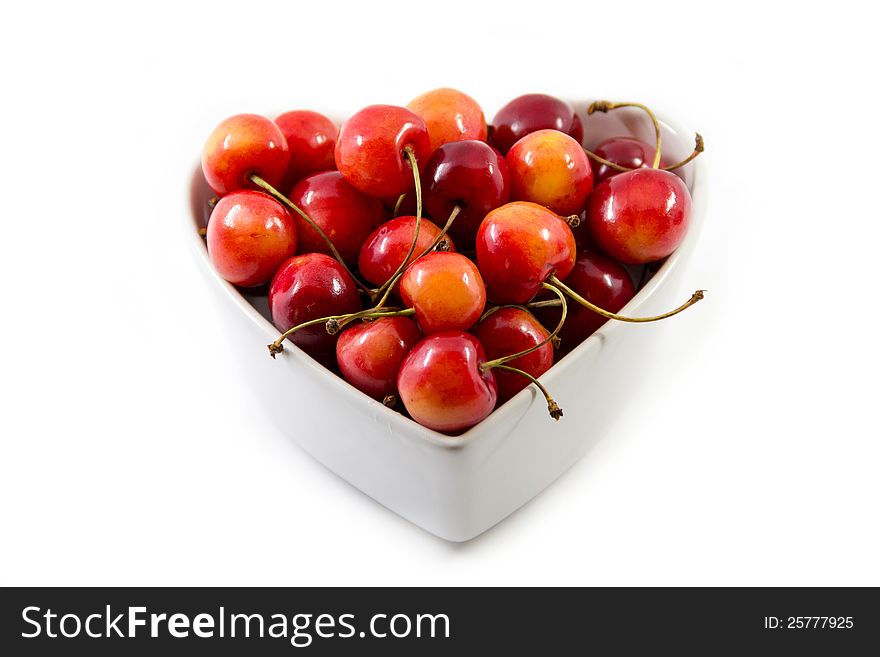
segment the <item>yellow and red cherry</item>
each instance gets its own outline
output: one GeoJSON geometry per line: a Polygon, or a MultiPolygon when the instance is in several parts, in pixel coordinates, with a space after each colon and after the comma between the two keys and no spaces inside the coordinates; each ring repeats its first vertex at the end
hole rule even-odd
{"type": "MultiPolygon", "coordinates": [[[[538,378],[551,368],[554,360],[553,345],[548,341],[549,333],[533,314],[520,308],[510,307],[501,307],[473,327],[470,332],[476,336],[485,349],[487,359],[492,360],[538,347],[529,353],[504,363],[538,378]]],[[[504,403],[529,385],[530,381],[520,375],[496,369],[494,372],[498,390],[498,404],[504,403]]]]}
{"type": "MultiPolygon", "coordinates": [[[[303,323],[325,317],[344,315],[362,310],[357,286],[347,271],[333,258],[324,254],[310,253],[292,257],[282,264],[271,282],[268,300],[273,323],[279,331],[284,332],[303,323]]],[[[311,356],[325,364],[335,364],[335,345],[337,336],[329,334],[323,323],[297,330],[289,339],[311,356]]]]}
{"type": "Polygon", "coordinates": [[[244,287],[252,287],[264,284],[270,280],[281,263],[296,253],[298,241],[296,224],[287,210],[271,197],[257,191],[243,190],[227,195],[218,201],[211,213],[207,227],[206,236],[208,254],[215,268],[222,277],[233,284],[244,287]]]}
{"type": "Polygon", "coordinates": [[[301,179],[312,174],[335,169],[335,148],[338,132],[337,126],[327,117],[317,112],[306,110],[294,110],[280,115],[275,120],[287,142],[290,155],[290,161],[285,175],[281,183],[281,188],[286,191],[290,189],[301,179]]]}
{"type": "Polygon", "coordinates": [[[538,203],[561,215],[571,215],[581,212],[593,187],[593,172],[586,154],[579,142],[568,135],[557,130],[547,129],[533,132],[523,137],[513,145],[507,154],[506,159],[509,168],[512,188],[511,199],[538,203]]]}
{"type": "Polygon", "coordinates": [[[564,220],[543,206],[527,202],[511,202],[492,211],[485,217],[478,231],[476,242],[476,254],[480,272],[486,285],[489,299],[500,304],[523,304],[532,299],[551,274],[563,280],[573,268],[576,255],[576,242],[571,230],[564,220]]]}
{"type": "Polygon", "coordinates": [[[647,168],[624,172],[605,180],[592,192],[587,207],[587,222],[592,239],[601,250],[618,261],[627,264],[643,264],[661,259],[671,254],[683,240],[688,228],[691,209],[691,197],[682,179],[668,171],[647,168]]]}
{"type": "Polygon", "coordinates": [[[552,129],[568,134],[580,144],[583,139],[583,125],[580,118],[569,103],[549,95],[541,94],[528,94],[516,98],[500,109],[494,118],[492,133],[490,141],[501,153],[506,155],[509,149],[520,139],[526,135],[542,129],[552,129]]]}
{"type": "Polygon", "coordinates": [[[449,88],[439,88],[420,95],[409,103],[407,107],[422,118],[427,126],[430,138],[431,153],[444,144],[462,140],[487,140],[487,128],[484,114],[478,103],[471,97],[457,90],[449,88]]]}
{"type": "MultiPolygon", "coordinates": [[[[635,287],[626,269],[616,261],[594,249],[583,249],[578,251],[574,267],[565,280],[565,284],[591,303],[613,313],[617,313],[635,296],[635,287]]],[[[558,335],[561,341],[560,349],[564,352],[570,351],[600,328],[608,319],[578,304],[568,304],[566,320],[558,335]]],[[[547,326],[555,326],[560,318],[560,309],[552,307],[536,309],[535,314],[547,326]]]]}
{"type": "Polygon", "coordinates": [[[497,388],[493,371],[480,369],[486,362],[484,350],[478,339],[467,333],[459,331],[449,331],[428,336],[417,344],[403,361],[398,376],[397,385],[401,401],[413,419],[423,426],[445,433],[460,432],[480,422],[493,411],[497,398],[497,388]]]}
{"type": "Polygon", "coordinates": [[[343,377],[352,385],[366,394],[380,401],[397,393],[397,376],[404,358],[424,336],[415,322],[409,317],[398,316],[378,319],[368,322],[353,324],[339,335],[336,347],[337,364],[343,377]]]}
{"type": "MultiPolygon", "coordinates": [[[[600,143],[594,150],[595,154],[602,158],[627,169],[651,168],[656,151],[655,147],[635,137],[622,136],[609,138],[600,143]]],[[[605,164],[591,159],[595,185],[621,172],[605,164]]],[[[660,168],[666,166],[665,160],[661,159],[660,168]]]]}
{"type": "MultiPolygon", "coordinates": [[[[311,175],[300,181],[290,193],[290,200],[304,211],[325,233],[346,263],[352,266],[356,264],[361,247],[368,237],[386,219],[386,212],[382,202],[357,190],[336,170],[311,175]]],[[[329,247],[321,237],[300,215],[293,215],[297,225],[300,253],[331,253],[329,247]]]]}
{"type": "Polygon", "coordinates": [[[287,169],[290,157],[286,139],[276,124],[268,118],[253,114],[241,114],[230,117],[219,124],[207,139],[202,152],[202,169],[209,186],[220,196],[238,190],[254,187],[247,177],[255,173],[275,187],[280,183],[287,169]]]}
{"type": "Polygon", "coordinates": [[[438,220],[449,217],[456,206],[461,208],[449,231],[462,249],[472,250],[480,223],[488,212],[508,202],[510,198],[510,180],[507,163],[497,150],[482,141],[466,140],[446,144],[435,150],[425,166],[422,178],[424,187],[424,202],[428,214],[438,220]]]}
{"type": "Polygon", "coordinates": [[[336,145],[335,156],[337,168],[354,187],[367,194],[381,198],[389,198],[398,196],[413,188],[412,164],[405,152],[409,152],[420,163],[430,155],[430,140],[426,123],[410,109],[388,105],[373,105],[359,111],[342,124],[336,145]]]}
{"type": "MultiPolygon", "coordinates": [[[[381,286],[400,268],[404,260],[409,263],[431,246],[441,232],[441,228],[423,217],[420,224],[417,243],[408,261],[406,255],[410,252],[415,232],[416,216],[405,216],[393,219],[379,226],[363,243],[358,258],[358,268],[361,276],[374,285],[381,286]]],[[[455,247],[452,241],[446,236],[448,251],[455,252],[455,247]]]]}
{"type": "Polygon", "coordinates": [[[477,266],[470,260],[459,253],[441,252],[432,252],[418,259],[405,270],[400,282],[400,294],[405,306],[415,309],[415,317],[421,329],[426,335],[453,330],[465,331],[475,324],[483,312],[486,302],[486,289],[477,266]]]}

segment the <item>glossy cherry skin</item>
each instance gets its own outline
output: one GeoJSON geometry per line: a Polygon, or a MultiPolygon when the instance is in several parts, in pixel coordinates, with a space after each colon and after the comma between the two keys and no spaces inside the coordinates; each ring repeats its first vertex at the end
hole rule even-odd
{"type": "Polygon", "coordinates": [[[600,249],[621,263],[640,264],[662,259],[672,253],[684,239],[689,223],[691,208],[691,197],[683,181],[673,173],[657,169],[638,169],[608,178],[594,190],[589,199],[587,218],[591,236],[600,249]]]}
{"type": "MultiPolygon", "coordinates": [[[[635,287],[626,269],[614,260],[594,249],[578,250],[574,268],[565,280],[566,284],[587,300],[603,309],[617,313],[635,296],[635,287]]],[[[567,320],[559,334],[562,352],[570,351],[601,327],[608,320],[600,315],[570,300],[567,306],[567,320]]],[[[560,310],[556,308],[544,308],[536,310],[536,314],[546,327],[555,328],[560,318],[560,310]]],[[[554,298],[552,294],[546,298],[554,298]]]]}
{"type": "MultiPolygon", "coordinates": [[[[278,270],[271,283],[269,291],[269,304],[273,323],[279,331],[283,332],[301,323],[326,316],[347,314],[361,310],[360,298],[355,282],[336,260],[324,254],[311,253],[290,258],[278,270]]],[[[328,334],[323,324],[296,331],[290,338],[296,345],[324,364],[335,362],[335,344],[338,336],[328,334]]]]}
{"type": "Polygon", "coordinates": [[[581,144],[583,137],[583,125],[581,120],[568,103],[557,98],[543,94],[528,94],[516,98],[500,109],[494,118],[491,142],[502,154],[506,154],[517,141],[529,133],[544,129],[553,129],[566,133],[581,144]]]}
{"type": "MultiPolygon", "coordinates": [[[[290,193],[290,200],[299,207],[324,231],[346,262],[351,266],[356,263],[362,245],[367,238],[386,219],[386,211],[381,201],[356,190],[338,171],[329,171],[308,176],[297,184],[290,193]]],[[[294,212],[293,216],[297,226],[301,253],[313,252],[331,254],[330,249],[319,235],[303,218],[294,212]]]]}
{"type": "Polygon", "coordinates": [[[430,140],[427,127],[424,121],[409,109],[387,105],[373,105],[359,111],[342,124],[336,145],[335,156],[337,168],[351,184],[364,193],[381,198],[395,197],[413,188],[413,174],[408,160],[404,154],[404,148],[411,147],[419,165],[430,155],[430,140]]]}
{"type": "MultiPolygon", "coordinates": [[[[487,359],[492,360],[523,351],[541,343],[549,337],[549,333],[532,314],[519,308],[505,307],[494,312],[471,329],[471,333],[476,336],[484,347],[487,359]]],[[[530,353],[508,362],[506,364],[524,371],[537,378],[550,369],[554,360],[553,346],[549,342],[530,353]]],[[[498,391],[498,404],[504,403],[530,384],[529,380],[519,375],[501,370],[494,370],[498,391]]]]}
{"type": "Polygon", "coordinates": [[[245,287],[262,285],[270,280],[281,263],[296,253],[297,245],[297,230],[294,221],[285,208],[266,194],[249,190],[242,190],[223,197],[213,208],[208,224],[206,237],[208,253],[213,264],[222,277],[233,284],[245,287]]]}
{"type": "Polygon", "coordinates": [[[462,331],[450,331],[427,336],[412,349],[401,366],[397,383],[401,401],[414,420],[423,426],[446,433],[459,432],[477,424],[491,413],[497,401],[497,388],[493,371],[480,371],[480,367],[486,360],[484,350],[477,338],[462,331]]]}
{"type": "MultiPolygon", "coordinates": [[[[379,226],[364,242],[358,258],[358,269],[363,278],[375,285],[383,285],[397,270],[408,254],[414,235],[416,218],[411,215],[393,219],[379,226]]],[[[417,244],[413,254],[407,262],[411,262],[432,244],[441,231],[437,225],[423,217],[420,225],[417,244]]],[[[455,247],[451,239],[446,238],[451,252],[455,252],[455,247]]]]}
{"type": "Polygon", "coordinates": [[[451,330],[467,330],[476,323],[485,308],[486,300],[486,289],[479,271],[473,262],[461,254],[446,252],[433,252],[417,260],[407,268],[400,282],[400,293],[405,306],[415,308],[415,316],[420,328],[426,335],[451,330]]]}
{"type": "Polygon", "coordinates": [[[571,215],[581,212],[593,187],[593,173],[586,154],[580,144],[571,137],[559,131],[547,129],[533,132],[525,136],[513,145],[506,156],[512,185],[512,199],[537,203],[560,215],[571,215]]]}
{"type": "Polygon", "coordinates": [[[401,364],[408,353],[424,337],[414,320],[407,317],[389,317],[367,322],[359,322],[344,330],[339,336],[336,346],[336,353],[339,369],[346,381],[369,396],[381,401],[387,396],[397,394],[397,378],[401,364]]]}
{"type": "Polygon", "coordinates": [[[477,102],[471,97],[457,90],[449,88],[440,88],[428,92],[419,96],[410,102],[407,107],[422,118],[427,125],[432,152],[444,144],[461,140],[487,140],[487,127],[483,111],[477,102]]]}
{"type": "Polygon", "coordinates": [[[509,201],[511,189],[507,163],[497,150],[482,141],[466,140],[446,144],[438,148],[428,160],[423,173],[424,200],[427,213],[444,224],[457,204],[461,209],[449,231],[462,249],[473,250],[478,227],[487,213],[509,201]]]}
{"type": "Polygon", "coordinates": [[[335,148],[338,132],[337,126],[327,117],[316,112],[305,110],[295,110],[280,115],[275,120],[287,142],[290,154],[290,160],[287,171],[281,184],[282,191],[288,191],[301,179],[311,174],[335,169],[335,148]]]}
{"type": "Polygon", "coordinates": [[[202,152],[202,169],[206,180],[212,189],[221,196],[236,190],[250,188],[254,186],[248,179],[249,174],[256,174],[274,186],[279,185],[287,169],[290,157],[286,139],[276,124],[268,118],[253,114],[240,114],[229,118],[220,123],[207,139],[202,152]]]}
{"type": "Polygon", "coordinates": [[[553,272],[559,279],[564,279],[574,266],[576,250],[575,239],[569,226],[559,217],[542,206],[526,202],[512,202],[490,212],[483,221],[478,232],[476,243],[477,260],[491,300],[500,304],[520,304],[528,302],[541,289],[541,285],[553,272]]]}
{"type": "MultiPolygon", "coordinates": [[[[600,143],[593,151],[596,155],[621,166],[631,169],[648,168],[652,166],[656,151],[654,147],[637,138],[623,136],[625,137],[612,137],[600,143]]],[[[622,173],[614,169],[591,159],[590,160],[594,175],[594,184],[597,185],[606,179],[622,173]]],[[[666,166],[665,162],[661,156],[661,166],[666,166]]]]}

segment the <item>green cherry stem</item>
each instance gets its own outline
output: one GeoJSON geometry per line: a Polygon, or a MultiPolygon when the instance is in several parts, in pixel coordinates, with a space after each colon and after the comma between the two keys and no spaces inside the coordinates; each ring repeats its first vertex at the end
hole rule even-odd
{"type": "Polygon", "coordinates": [[[547,403],[548,411],[551,417],[557,421],[563,416],[563,412],[544,386],[532,375],[520,369],[505,365],[496,365],[492,368],[517,374],[526,378],[536,385],[544,396],[547,403]]]}
{"type": "MultiPolygon", "coordinates": [[[[654,127],[656,139],[655,152],[652,168],[658,168],[661,160],[661,131],[659,122],[651,109],[642,103],[632,102],[613,103],[608,101],[594,101],[587,110],[587,114],[592,115],[596,110],[605,113],[611,110],[627,107],[634,107],[642,110],[647,113],[654,127]]],[[[603,164],[610,164],[606,160],[603,164]]]]}
{"type": "Polygon", "coordinates": [[[330,239],[326,234],[306,213],[283,194],[257,174],[249,174],[248,179],[282,204],[289,209],[295,212],[314,229],[329,248],[333,256],[353,279],[360,290],[368,295],[373,291],[360,281],[349,268],[330,239]]]}
{"type": "Polygon", "coordinates": [[[585,299],[576,292],[567,286],[554,275],[552,275],[547,279],[551,285],[557,287],[570,297],[585,307],[607,318],[630,323],[647,323],[662,320],[677,314],[685,310],[699,301],[704,298],[705,290],[696,290],[689,300],[677,308],[666,313],[657,316],[633,318],[621,315],[607,311],[593,304],[585,299]]]}
{"type": "Polygon", "coordinates": [[[420,175],[418,169],[418,162],[412,147],[407,145],[402,152],[409,161],[413,175],[416,197],[416,219],[413,239],[408,252],[405,258],[397,269],[381,287],[373,293],[373,299],[382,298],[377,306],[380,307],[388,297],[387,291],[391,289],[408,264],[416,248],[421,225],[422,215],[422,199],[420,179],[420,175]]]}
{"type": "Polygon", "coordinates": [[[695,144],[694,149],[690,155],[681,161],[673,165],[662,167],[663,170],[670,171],[677,169],[684,166],[689,163],[697,157],[703,152],[705,147],[703,138],[699,133],[695,133],[695,144]]]}

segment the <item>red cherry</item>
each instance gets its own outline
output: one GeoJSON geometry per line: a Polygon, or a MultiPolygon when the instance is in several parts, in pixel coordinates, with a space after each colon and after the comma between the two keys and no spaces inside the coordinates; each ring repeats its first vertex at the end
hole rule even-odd
{"type": "Polygon", "coordinates": [[[516,141],[530,133],[543,129],[554,129],[568,134],[580,144],[583,139],[583,125],[581,120],[568,103],[552,96],[541,94],[527,94],[513,100],[499,110],[494,119],[491,142],[502,154],[506,154],[516,141]]]}
{"type": "Polygon", "coordinates": [[[487,128],[483,111],[475,100],[462,92],[449,88],[439,88],[419,96],[408,104],[408,108],[421,117],[425,122],[429,132],[432,152],[444,144],[461,140],[487,140],[487,128]]]}
{"type": "Polygon", "coordinates": [[[339,170],[351,184],[364,193],[381,198],[396,197],[413,188],[413,176],[410,164],[404,154],[405,149],[410,148],[417,161],[421,162],[430,155],[430,140],[425,122],[416,114],[405,108],[387,105],[372,105],[358,112],[348,119],[341,127],[335,151],[336,164],[339,170]]]}
{"type": "Polygon", "coordinates": [[[335,169],[335,150],[338,128],[329,118],[316,112],[305,110],[298,110],[285,113],[274,119],[285,138],[289,147],[290,159],[287,171],[281,184],[283,190],[289,190],[301,179],[311,174],[335,169]]]}
{"type": "Polygon", "coordinates": [[[364,323],[358,323],[343,331],[339,336],[336,348],[338,366],[344,378],[355,387],[373,398],[380,400],[397,393],[397,376],[404,358],[423,336],[415,322],[408,317],[388,317],[364,323]]]}
{"type": "MultiPolygon", "coordinates": [[[[613,313],[617,313],[635,296],[635,288],[629,275],[624,267],[609,257],[595,250],[579,250],[573,271],[565,278],[565,284],[591,303],[613,313]]],[[[570,351],[601,327],[608,320],[600,315],[576,303],[569,303],[566,321],[559,334],[562,351],[570,351]]],[[[560,310],[555,307],[536,309],[537,316],[548,326],[555,326],[560,318],[560,310]]]]}
{"type": "MultiPolygon", "coordinates": [[[[602,142],[595,148],[594,153],[604,159],[629,169],[651,168],[656,151],[652,145],[633,137],[612,137],[602,142]]],[[[591,160],[595,185],[621,172],[605,164],[591,160]]],[[[661,158],[660,168],[666,166],[666,162],[661,158]]]]}
{"type": "Polygon", "coordinates": [[[571,137],[556,130],[547,129],[533,132],[523,137],[512,146],[506,157],[510,172],[513,199],[538,203],[561,215],[571,215],[581,212],[593,187],[593,175],[588,158],[581,145],[571,137]]]}
{"type": "Polygon", "coordinates": [[[478,423],[491,413],[497,400],[497,388],[492,370],[483,371],[480,367],[486,360],[482,345],[473,335],[459,331],[449,331],[428,336],[412,349],[401,366],[397,382],[401,399],[408,412],[416,422],[434,430],[450,433],[466,429],[478,423]]]}
{"type": "Polygon", "coordinates": [[[520,304],[528,302],[540,290],[542,282],[553,273],[562,280],[568,275],[574,265],[576,248],[575,240],[571,230],[564,220],[540,205],[526,202],[512,202],[490,212],[483,221],[478,232],[476,243],[476,253],[480,271],[487,286],[489,298],[500,304],[520,304]]]}
{"type": "Polygon", "coordinates": [[[461,208],[450,229],[450,233],[463,248],[473,248],[480,223],[488,212],[508,202],[510,195],[510,182],[507,163],[497,150],[482,141],[466,140],[446,144],[435,150],[425,166],[423,176],[425,188],[425,206],[429,215],[439,220],[449,217],[456,206],[461,208]]]}
{"type": "Polygon", "coordinates": [[[281,131],[273,121],[262,116],[251,114],[241,114],[229,118],[220,123],[206,140],[202,155],[202,169],[206,180],[212,189],[221,196],[233,191],[253,187],[247,177],[251,174],[256,174],[274,186],[279,184],[288,166],[289,160],[288,145],[281,131]]]}
{"type": "MultiPolygon", "coordinates": [[[[360,298],[355,282],[336,260],[324,254],[311,253],[290,258],[278,270],[271,283],[269,291],[269,303],[273,324],[282,332],[310,320],[337,315],[343,315],[361,310],[360,298]]],[[[335,345],[337,336],[328,334],[323,324],[298,330],[290,338],[295,344],[324,364],[335,362],[335,345]]]]}
{"type": "Polygon", "coordinates": [[[467,330],[477,321],[485,308],[486,290],[479,271],[473,262],[461,254],[445,252],[432,252],[416,260],[404,273],[400,282],[400,294],[406,306],[414,308],[419,326],[426,335],[451,330],[467,330]]]}
{"type": "MultiPolygon", "coordinates": [[[[524,351],[542,343],[549,337],[549,333],[532,314],[519,308],[504,307],[495,311],[472,328],[471,333],[476,336],[485,349],[487,359],[493,360],[524,351]]],[[[505,364],[524,371],[536,378],[540,376],[550,369],[554,361],[553,346],[548,342],[528,354],[506,362],[505,364]]],[[[503,403],[528,386],[530,382],[520,375],[500,370],[494,370],[498,389],[498,404],[503,403]]]]}
{"type": "MultiPolygon", "coordinates": [[[[356,190],[339,172],[329,171],[308,176],[297,184],[290,193],[290,200],[298,206],[324,231],[348,265],[355,265],[362,245],[368,237],[385,219],[386,212],[381,201],[356,190]]],[[[293,215],[297,225],[300,252],[308,253],[313,252],[331,254],[330,249],[317,232],[298,215],[293,215]]]]}
{"type": "Polygon", "coordinates": [[[294,254],[297,247],[297,230],[293,218],[278,202],[266,195],[256,191],[245,190],[226,195],[213,208],[207,227],[207,247],[212,263],[223,278],[236,285],[247,287],[262,285],[270,280],[281,263],[294,254]]]}
{"type": "Polygon", "coordinates": [[[641,264],[661,259],[672,253],[682,241],[688,228],[691,208],[691,197],[683,181],[673,173],[657,169],[638,169],[608,178],[594,190],[589,200],[587,217],[590,233],[596,244],[607,254],[619,261],[628,264],[641,264]]]}
{"type": "MultiPolygon", "coordinates": [[[[406,216],[393,219],[379,226],[365,241],[360,251],[358,262],[358,268],[362,277],[377,286],[383,285],[400,267],[410,250],[414,234],[416,217],[406,216]]],[[[408,263],[425,251],[442,231],[437,225],[422,217],[416,247],[408,263]]],[[[447,237],[448,251],[455,251],[454,243],[447,237]]]]}

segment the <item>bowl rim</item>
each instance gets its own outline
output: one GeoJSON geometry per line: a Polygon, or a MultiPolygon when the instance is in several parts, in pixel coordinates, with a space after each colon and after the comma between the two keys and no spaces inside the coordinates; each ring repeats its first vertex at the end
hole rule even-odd
{"type": "MultiPolygon", "coordinates": [[[[352,403],[366,403],[386,421],[394,432],[411,436],[433,446],[454,450],[459,450],[478,443],[494,432],[497,426],[505,423],[527,402],[529,394],[534,399],[541,394],[531,384],[502,405],[497,407],[482,421],[458,435],[448,435],[423,426],[399,412],[389,408],[360,391],[345,380],[320,364],[291,343],[285,346],[280,367],[286,359],[288,366],[303,366],[312,371],[307,374],[320,377],[340,394],[347,396],[352,403]],[[295,363],[289,358],[295,354],[295,363]]],[[[656,291],[694,248],[704,223],[707,191],[704,157],[691,161],[691,181],[690,190],[692,201],[691,223],[683,241],[632,299],[620,310],[620,314],[631,314],[654,296],[656,291]]],[[[264,334],[269,343],[277,339],[278,331],[234,286],[219,275],[209,259],[205,240],[193,227],[198,228],[198,217],[192,213],[193,180],[188,176],[184,195],[186,212],[190,222],[183,222],[182,226],[201,264],[212,280],[225,294],[264,334]]],[[[543,383],[548,386],[589,350],[598,346],[616,331],[621,330],[620,323],[608,320],[590,336],[538,378],[543,383]]],[[[661,113],[655,112],[659,122],[666,133],[679,137],[688,133],[661,113]]],[[[200,172],[200,161],[188,171],[200,172]]],[[[580,105],[586,101],[573,101],[572,105],[580,105]]]]}

